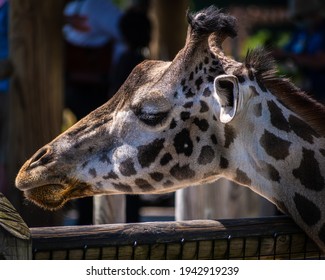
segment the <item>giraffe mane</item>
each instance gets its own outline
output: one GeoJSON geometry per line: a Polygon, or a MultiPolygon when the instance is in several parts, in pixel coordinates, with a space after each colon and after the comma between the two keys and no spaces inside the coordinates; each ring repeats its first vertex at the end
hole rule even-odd
{"type": "Polygon", "coordinates": [[[324,137],[325,135],[325,127],[324,123],[325,117],[325,106],[317,101],[294,85],[288,78],[280,77],[278,74],[276,64],[271,54],[262,48],[257,48],[249,51],[248,50],[245,61],[245,65],[248,70],[253,72],[258,82],[265,86],[273,94],[288,108],[299,115],[301,117],[317,132],[324,137]]]}

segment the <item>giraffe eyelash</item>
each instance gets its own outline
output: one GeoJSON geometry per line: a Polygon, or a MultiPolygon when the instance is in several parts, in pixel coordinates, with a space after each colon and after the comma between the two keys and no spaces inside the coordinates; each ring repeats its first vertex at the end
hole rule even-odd
{"type": "Polygon", "coordinates": [[[169,112],[170,111],[162,112],[154,112],[156,113],[150,112],[151,113],[142,111],[142,110],[143,109],[138,109],[134,111],[135,115],[145,124],[149,126],[155,126],[161,124],[167,119],[169,112]]]}

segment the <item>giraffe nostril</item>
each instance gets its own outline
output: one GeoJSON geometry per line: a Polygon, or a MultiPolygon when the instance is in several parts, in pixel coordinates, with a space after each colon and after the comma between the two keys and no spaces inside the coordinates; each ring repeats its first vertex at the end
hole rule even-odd
{"type": "Polygon", "coordinates": [[[52,155],[50,147],[46,146],[42,148],[35,153],[30,162],[29,168],[33,168],[38,166],[40,165],[44,165],[51,161],[52,157],[52,155]]]}

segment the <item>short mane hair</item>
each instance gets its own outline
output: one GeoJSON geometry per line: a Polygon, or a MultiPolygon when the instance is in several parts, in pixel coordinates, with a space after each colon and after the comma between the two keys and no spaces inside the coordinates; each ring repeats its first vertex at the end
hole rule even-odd
{"type": "Polygon", "coordinates": [[[261,83],[284,104],[284,105],[304,119],[312,128],[322,136],[325,137],[325,106],[318,102],[294,85],[289,79],[281,77],[278,75],[275,61],[270,53],[262,48],[257,48],[252,50],[248,51],[245,61],[245,65],[247,69],[253,71],[256,78],[261,83]]]}

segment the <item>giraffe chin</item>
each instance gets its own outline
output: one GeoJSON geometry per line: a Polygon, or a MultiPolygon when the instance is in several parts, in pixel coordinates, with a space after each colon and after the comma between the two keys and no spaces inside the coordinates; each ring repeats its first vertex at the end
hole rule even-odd
{"type": "Polygon", "coordinates": [[[27,190],[24,193],[25,197],[30,201],[37,205],[38,206],[47,210],[56,210],[60,208],[66,203],[68,199],[66,199],[64,194],[66,191],[66,187],[62,185],[54,184],[56,185],[46,185],[27,190]]]}
{"type": "Polygon", "coordinates": [[[25,191],[24,194],[26,198],[38,206],[44,209],[49,210],[56,210],[62,207],[68,201],[72,199],[84,197],[92,195],[92,194],[89,190],[92,188],[86,184],[75,184],[71,185],[55,184],[49,184],[30,189],[25,191]]]}

